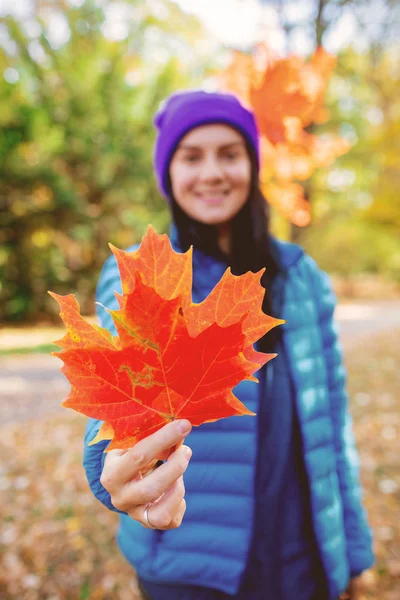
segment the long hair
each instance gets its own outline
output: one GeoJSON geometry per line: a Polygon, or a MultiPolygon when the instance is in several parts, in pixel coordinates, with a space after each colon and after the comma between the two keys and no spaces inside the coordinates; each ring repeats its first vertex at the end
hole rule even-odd
{"type": "MultiPolygon", "coordinates": [[[[256,272],[265,267],[267,271],[262,275],[261,283],[265,290],[262,308],[265,313],[274,316],[270,288],[273,280],[279,270],[279,265],[272,253],[269,233],[270,209],[260,189],[257,160],[253,149],[247,143],[247,149],[251,164],[251,176],[249,196],[246,203],[232,220],[232,246],[230,255],[226,256],[218,246],[218,231],[216,226],[201,223],[188,216],[180,207],[173,196],[171,181],[168,179],[168,186],[171,210],[177,229],[180,246],[184,252],[192,245],[205,253],[218,259],[223,259],[231,268],[233,274],[240,275],[249,271],[256,272]]],[[[275,328],[258,342],[259,350],[266,352],[273,352],[277,341],[280,328],[275,328]]]]}

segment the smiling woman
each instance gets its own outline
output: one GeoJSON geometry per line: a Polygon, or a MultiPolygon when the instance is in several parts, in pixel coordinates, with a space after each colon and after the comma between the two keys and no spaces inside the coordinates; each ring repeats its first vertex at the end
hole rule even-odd
{"type": "MultiPolygon", "coordinates": [[[[193,91],[175,93],[162,105],[154,120],[158,131],[154,155],[154,167],[159,187],[169,204],[173,219],[171,238],[174,249],[181,253],[193,246],[193,302],[200,303],[220,281],[228,265],[236,275],[266,267],[261,283],[265,289],[262,311],[288,321],[258,341],[256,349],[278,355],[256,374],[260,384],[244,380],[233,391],[256,416],[230,418],[196,427],[182,419],[172,422],[126,451],[111,450],[103,459],[105,441],[89,446],[102,425],[98,420],[88,422],[84,462],[93,492],[109,509],[121,512],[120,546],[137,573],[146,598],[165,600],[336,600],[347,587],[350,599],[358,599],[357,576],[373,562],[371,538],[361,501],[357,458],[348,410],[344,371],[333,319],[335,300],[327,277],[298,245],[281,243],[269,234],[269,207],[259,187],[259,157],[258,134],[254,117],[233,95],[193,91]],[[148,465],[167,448],[177,448],[163,465],[148,474],[148,465]],[[180,445],[184,437],[193,451],[180,445]]],[[[118,308],[114,292],[122,289],[116,261],[110,258],[104,266],[98,286],[97,300],[110,309],[118,308]]],[[[103,326],[115,333],[110,315],[104,309],[99,314],[103,326]]],[[[206,371],[202,355],[197,366],[206,371]]]]}
{"type": "Polygon", "coordinates": [[[244,139],[241,134],[230,127],[222,124],[211,124],[198,127],[186,134],[179,144],[171,161],[170,174],[173,195],[178,205],[192,218],[204,224],[213,225],[220,227],[226,226],[243,207],[247,201],[250,193],[251,171],[251,164],[244,139]]]}

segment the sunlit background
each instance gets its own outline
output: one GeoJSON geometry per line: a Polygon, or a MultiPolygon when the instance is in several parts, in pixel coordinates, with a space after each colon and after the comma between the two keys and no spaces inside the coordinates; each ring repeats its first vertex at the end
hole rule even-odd
{"type": "Polygon", "coordinates": [[[306,60],[320,44],[338,60],[326,92],[326,105],[331,113],[325,126],[313,126],[313,131],[340,135],[352,148],[326,168],[317,168],[304,184],[314,224],[296,232],[274,207],[273,227],[278,236],[299,241],[338,281],[339,290],[349,294],[358,286],[390,292],[400,283],[400,214],[398,188],[399,90],[398,3],[387,1],[266,2],[259,0],[145,1],[55,0],[2,0],[0,7],[0,68],[2,72],[0,93],[1,157],[0,320],[15,321],[46,319],[57,311],[45,290],[57,288],[61,293],[75,289],[86,313],[91,313],[96,274],[108,252],[108,240],[123,248],[139,240],[150,220],[160,230],[168,230],[168,212],[156,189],[150,161],[153,139],[152,116],[163,97],[177,88],[215,87],[215,74],[228,67],[234,50],[250,56],[259,43],[266,43],[274,57],[300,56],[306,60]],[[352,261],[347,258],[351,246],[352,261]]]}
{"type": "MultiPolygon", "coordinates": [[[[321,140],[341,139],[346,149],[333,153],[331,161],[309,163],[291,147],[272,143],[264,171],[268,171],[273,231],[278,237],[301,244],[332,277],[339,299],[338,315],[348,365],[353,417],[361,454],[367,506],[375,534],[378,566],[367,575],[364,599],[399,600],[400,558],[398,441],[400,434],[399,362],[400,304],[400,26],[400,4],[394,0],[174,0],[0,0],[0,396],[0,490],[6,495],[0,506],[0,596],[8,599],[135,598],[135,583],[113,542],[115,519],[90,497],[80,464],[83,420],[58,407],[68,387],[58,372],[59,364],[50,355],[51,341],[60,337],[57,307],[46,291],[76,294],[85,315],[93,316],[95,286],[102,263],[109,254],[108,241],[123,249],[140,240],[150,222],[160,232],[169,231],[169,212],[157,190],[152,169],[153,128],[152,117],[163,98],[176,89],[199,87],[216,90],[225,74],[238,87],[240,64],[256,64],[262,47],[272,65],[296,56],[301,69],[308,64],[320,45],[336,59],[333,71],[324,79],[325,122],[303,123],[303,133],[321,140]],[[285,188],[300,194],[309,219],[296,219],[296,211],[283,192],[285,188]],[[273,159],[280,165],[281,180],[271,167],[273,159]]],[[[265,95],[265,115],[272,110],[265,95]]]]}

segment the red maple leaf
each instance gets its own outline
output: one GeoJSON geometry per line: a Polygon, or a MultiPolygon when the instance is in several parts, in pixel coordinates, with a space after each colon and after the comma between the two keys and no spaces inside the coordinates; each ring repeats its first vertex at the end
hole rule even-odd
{"type": "Polygon", "coordinates": [[[93,443],[105,439],[112,439],[108,449],[127,449],[171,420],[186,418],[195,426],[229,416],[253,414],[233,394],[232,389],[243,379],[255,380],[252,374],[275,355],[256,352],[251,344],[282,321],[266,315],[260,310],[264,291],[259,282],[261,274],[248,273],[237,278],[227,270],[220,282],[202,304],[193,304],[191,300],[191,251],[181,254],[174,252],[166,235],[158,236],[150,226],[137,252],[129,253],[113,248],[120,270],[123,295],[118,295],[119,309],[110,312],[115,324],[118,335],[114,337],[106,330],[86,322],[80,314],[75,296],[61,296],[51,293],[61,307],[60,315],[67,329],[65,336],[57,343],[63,350],[54,354],[64,361],[63,372],[70,382],[71,390],[63,405],[105,422],[93,443]]]}

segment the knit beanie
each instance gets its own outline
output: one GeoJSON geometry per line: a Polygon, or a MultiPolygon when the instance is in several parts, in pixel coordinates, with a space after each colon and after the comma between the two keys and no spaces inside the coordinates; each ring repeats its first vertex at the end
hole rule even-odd
{"type": "Polygon", "coordinates": [[[200,90],[190,90],[175,93],[169,96],[162,104],[155,116],[153,122],[158,131],[154,149],[153,160],[158,186],[163,196],[168,197],[168,171],[171,160],[180,140],[192,129],[198,126],[206,124],[221,123],[229,125],[239,131],[254,150],[256,155],[259,167],[260,162],[259,153],[259,137],[254,115],[242,105],[234,95],[225,93],[207,92],[200,90]]]}

